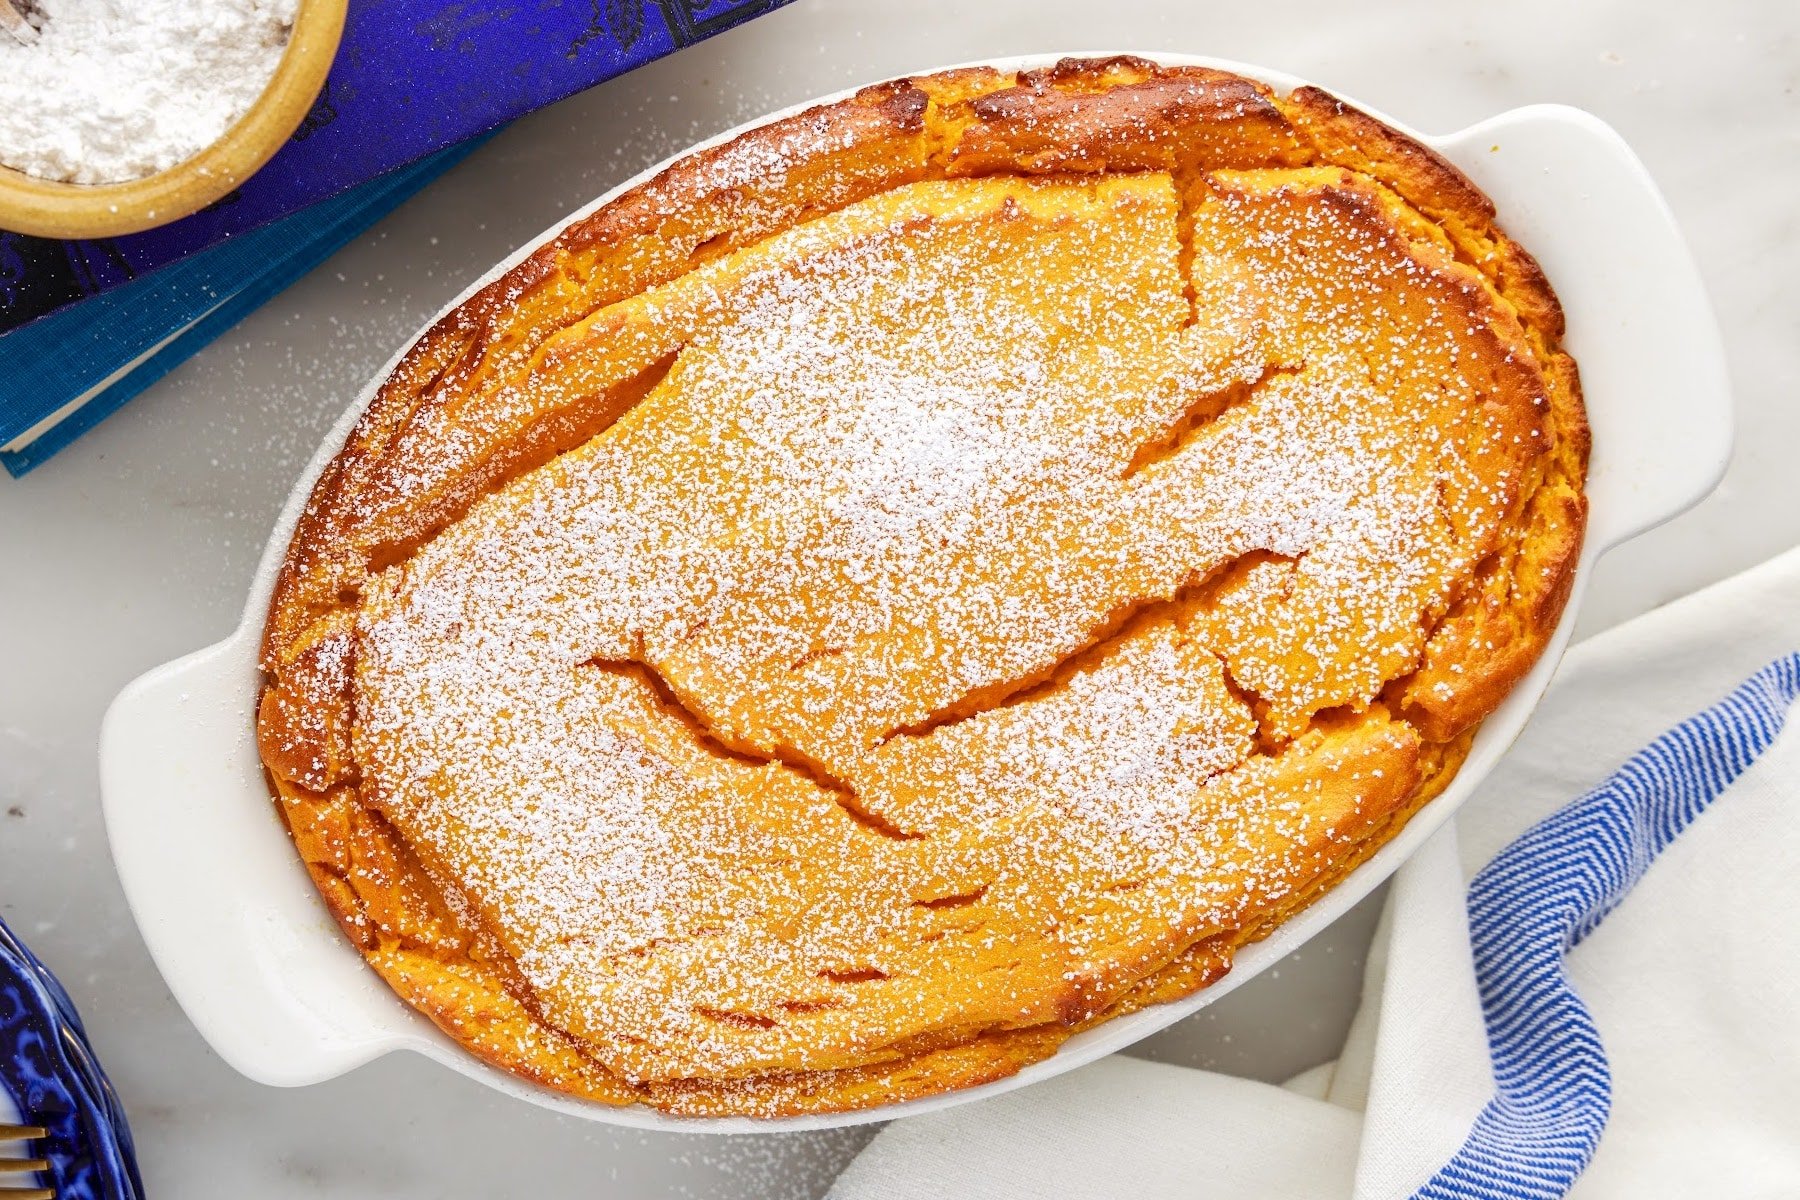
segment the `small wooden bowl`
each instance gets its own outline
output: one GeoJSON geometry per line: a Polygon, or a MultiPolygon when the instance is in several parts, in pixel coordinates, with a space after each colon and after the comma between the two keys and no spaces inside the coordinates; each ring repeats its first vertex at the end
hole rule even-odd
{"type": "Polygon", "coordinates": [[[83,239],[124,235],[163,225],[196,212],[236,188],[260,168],[297,128],[322,88],[341,36],[348,0],[300,0],[288,45],[269,84],[252,107],[209,148],[167,170],[129,182],[90,185],[50,181],[0,165],[0,229],[58,239],[83,239]]]}

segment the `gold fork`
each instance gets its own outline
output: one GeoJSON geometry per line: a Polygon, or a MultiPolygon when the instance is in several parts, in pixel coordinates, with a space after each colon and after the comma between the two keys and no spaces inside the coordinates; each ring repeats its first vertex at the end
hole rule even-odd
{"type": "MultiPolygon", "coordinates": [[[[7,1175],[46,1172],[49,1165],[44,1158],[22,1158],[0,1157],[0,1200],[55,1200],[55,1191],[49,1188],[8,1186],[5,1179],[7,1175]]],[[[46,1137],[46,1130],[39,1126],[0,1124],[0,1149],[12,1143],[37,1141],[46,1137]]]]}

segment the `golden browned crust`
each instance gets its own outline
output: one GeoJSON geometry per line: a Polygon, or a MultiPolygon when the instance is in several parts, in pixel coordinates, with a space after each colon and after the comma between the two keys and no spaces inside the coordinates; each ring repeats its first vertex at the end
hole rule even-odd
{"type": "MultiPolygon", "coordinates": [[[[1531,666],[1554,630],[1570,590],[1585,521],[1587,433],[1574,364],[1562,350],[1563,314],[1537,262],[1498,228],[1490,201],[1437,154],[1315,88],[1283,97],[1233,74],[1118,59],[1070,60],[1020,76],[979,68],[882,84],[687,158],[571,226],[433,326],[391,373],[308,499],[277,583],[264,640],[265,687],[256,719],[259,749],[298,849],[345,933],[398,993],[484,1060],[554,1088],[611,1103],[645,1102],[673,1112],[778,1114],[862,1107],[988,1081],[1048,1055],[1074,1031],[1129,1010],[1183,996],[1223,975],[1237,946],[1260,937],[1367,857],[1451,779],[1476,725],[1531,666]],[[1181,198],[1184,273],[1208,205],[1264,200],[1289,185],[1308,188],[1350,225],[1416,263],[1468,303],[1498,425],[1531,451],[1514,510],[1466,581],[1426,616],[1424,645],[1361,716],[1273,708],[1247,685],[1248,642],[1225,682],[1246,692],[1261,736],[1301,777],[1334,785],[1350,774],[1322,766],[1366,753],[1382,765],[1344,797],[1333,837],[1284,864],[1282,882],[1230,929],[1177,924],[1042,995],[1041,1016],[1010,1025],[947,1026],[867,1051],[845,1067],[629,1079],[547,1018],[479,913],[371,803],[354,750],[356,619],[371,574],[408,560],[485,496],[608,430],[665,377],[672,356],[612,380],[551,340],[605,309],[804,223],[912,183],[991,176],[1085,177],[1166,172],[1181,198]],[[521,386],[553,370],[561,387],[521,386]],[[1535,411],[1506,403],[1523,394],[1541,400],[1535,411]]],[[[1247,557],[1207,580],[1193,619],[1224,647],[1287,566],[1247,557]]]]}

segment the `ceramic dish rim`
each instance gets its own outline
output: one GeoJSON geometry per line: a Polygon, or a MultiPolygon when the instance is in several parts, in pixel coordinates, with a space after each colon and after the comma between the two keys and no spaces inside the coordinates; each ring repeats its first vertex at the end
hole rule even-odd
{"type": "MultiPolygon", "coordinates": [[[[1066,1071],[1139,1040],[1214,1002],[1302,943],[1375,888],[1460,806],[1522,728],[1568,642],[1587,580],[1600,553],[1685,509],[1710,490],[1723,470],[1730,439],[1729,409],[1710,414],[1712,442],[1698,439],[1700,461],[1673,494],[1640,502],[1636,517],[1619,517],[1611,527],[1590,527],[1566,609],[1540,660],[1487,721],[1469,761],[1444,793],[1425,806],[1391,841],[1304,910],[1287,920],[1267,940],[1244,947],[1231,974],[1189,997],[1120,1017],[1077,1035],[1057,1053],[1004,1078],[979,1086],[859,1110],[772,1118],[674,1116],[641,1106],[614,1106],[555,1092],[486,1063],[435,1029],[422,1014],[406,1011],[428,1030],[384,1033],[352,1062],[323,1069],[313,1077],[272,1079],[244,1066],[215,1041],[214,1046],[245,1073],[275,1083],[301,1083],[329,1077],[395,1049],[413,1049],[479,1081],[543,1107],[610,1124],[690,1132],[761,1132],[836,1127],[891,1119],[987,1098],[1066,1071]]],[[[216,660],[231,658],[254,664],[274,583],[306,497],[380,386],[417,338],[440,318],[568,226],[683,158],[800,111],[850,96],[861,88],[851,88],[773,112],[684,149],[582,206],[498,264],[442,309],[381,368],[332,427],[285,502],[257,568],[240,623],[227,639],[149,673],[120,693],[103,734],[103,778],[109,830],[122,792],[111,785],[124,732],[117,726],[128,699],[164,688],[184,671],[222,669],[216,660]]],[[[1542,106],[1515,109],[1449,134],[1427,136],[1345,96],[1346,101],[1439,152],[1525,114],[1591,125],[1597,135],[1618,136],[1581,110],[1542,106]]],[[[1215,58],[1156,51],[1138,55],[1160,64],[1216,67],[1263,81],[1285,93],[1306,81],[1263,67],[1215,58]]],[[[1025,70],[1069,57],[1111,57],[1078,52],[999,57],[960,65],[1025,70]]],[[[1723,370],[1715,328],[1696,332],[1695,347],[1718,358],[1720,385],[1723,370]]],[[[161,969],[164,965],[132,885],[126,893],[161,969]]],[[[210,1042],[214,1036],[170,977],[170,986],[210,1042]]],[[[122,878],[136,877],[137,871],[114,841],[122,878]]],[[[1660,196],[1646,173],[1639,183],[1660,206],[1660,196]]],[[[344,954],[361,956],[344,941],[344,954]]]]}

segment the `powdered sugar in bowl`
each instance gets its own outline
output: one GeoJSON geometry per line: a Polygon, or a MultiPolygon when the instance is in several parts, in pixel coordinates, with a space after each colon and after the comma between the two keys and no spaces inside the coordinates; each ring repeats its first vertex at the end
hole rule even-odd
{"type": "Polygon", "coordinates": [[[347,0],[230,0],[220,6],[183,0],[150,0],[126,6],[115,0],[53,0],[35,5],[39,35],[25,45],[8,37],[0,48],[0,91],[21,87],[26,92],[0,104],[0,228],[46,237],[75,238],[114,236],[152,228],[189,215],[233,190],[265,163],[301,122],[323,84],[343,29],[347,0]],[[104,120],[109,103],[132,119],[104,120]]]}

